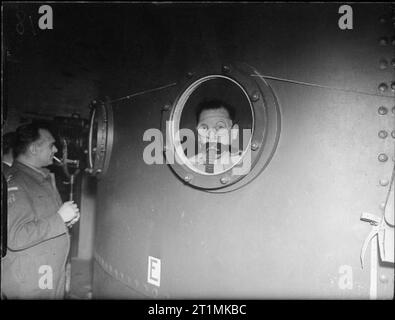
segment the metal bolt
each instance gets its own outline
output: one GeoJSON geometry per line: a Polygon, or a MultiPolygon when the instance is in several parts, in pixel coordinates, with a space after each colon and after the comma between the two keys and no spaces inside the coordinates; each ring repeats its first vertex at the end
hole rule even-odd
{"type": "Polygon", "coordinates": [[[381,186],[387,186],[389,183],[388,179],[381,179],[379,182],[381,186]]]}
{"type": "Polygon", "coordinates": [[[379,130],[378,136],[383,139],[385,139],[388,135],[387,131],[383,130],[381,130],[380,132],[379,130]]]}
{"type": "Polygon", "coordinates": [[[378,91],[384,92],[388,89],[388,85],[385,83],[381,83],[378,88],[380,90],[378,91]]]}
{"type": "Polygon", "coordinates": [[[164,111],[169,111],[171,108],[171,104],[168,103],[164,105],[162,109],[164,111]]]}
{"type": "Polygon", "coordinates": [[[388,283],[388,278],[384,275],[380,275],[379,280],[380,278],[380,282],[384,283],[388,283]]]}
{"type": "Polygon", "coordinates": [[[379,39],[379,44],[382,46],[386,46],[388,43],[388,39],[387,37],[383,37],[379,39]]]}
{"type": "Polygon", "coordinates": [[[378,159],[380,162],[384,162],[388,161],[388,156],[386,154],[382,153],[378,155],[378,159]]]}
{"type": "Polygon", "coordinates": [[[254,102],[258,101],[260,97],[259,93],[255,91],[254,91],[251,96],[251,100],[254,102]]]}
{"type": "Polygon", "coordinates": [[[220,182],[223,184],[227,184],[229,181],[230,180],[229,177],[225,176],[223,177],[221,177],[220,182]]]}
{"type": "Polygon", "coordinates": [[[391,133],[392,138],[394,138],[395,140],[395,131],[394,129],[391,133]]]}
{"type": "Polygon", "coordinates": [[[184,181],[189,182],[193,179],[192,178],[190,175],[186,175],[184,178],[184,181]]]}
{"type": "Polygon", "coordinates": [[[223,65],[222,68],[223,73],[230,73],[231,71],[230,67],[226,65],[223,65]]]}
{"type": "Polygon", "coordinates": [[[381,105],[378,109],[378,113],[381,115],[386,115],[388,113],[388,109],[386,107],[382,106],[381,105]]]}
{"type": "Polygon", "coordinates": [[[388,66],[388,61],[385,59],[381,59],[379,62],[379,68],[382,70],[386,69],[388,66]]]}
{"type": "Polygon", "coordinates": [[[254,151],[255,151],[259,148],[259,144],[257,142],[253,142],[251,145],[251,149],[254,151]]]}

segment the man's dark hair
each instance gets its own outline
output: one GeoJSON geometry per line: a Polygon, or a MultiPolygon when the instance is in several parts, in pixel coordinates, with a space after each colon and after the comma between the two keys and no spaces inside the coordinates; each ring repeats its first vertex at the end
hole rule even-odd
{"type": "Polygon", "coordinates": [[[10,150],[13,150],[15,145],[16,139],[16,132],[9,132],[3,135],[3,141],[2,148],[3,154],[8,154],[10,150]]]}
{"type": "Polygon", "coordinates": [[[29,145],[34,142],[40,139],[40,134],[39,129],[41,129],[50,130],[44,126],[37,123],[32,123],[30,124],[23,125],[17,128],[16,133],[16,138],[15,145],[13,151],[14,157],[18,157],[17,156],[26,152],[29,145]]]}
{"type": "Polygon", "coordinates": [[[196,115],[196,120],[197,124],[199,121],[199,117],[202,112],[206,110],[214,110],[222,108],[224,108],[228,111],[230,118],[234,123],[235,121],[235,109],[230,105],[221,100],[217,99],[213,100],[205,100],[200,103],[197,108],[196,115]]]}

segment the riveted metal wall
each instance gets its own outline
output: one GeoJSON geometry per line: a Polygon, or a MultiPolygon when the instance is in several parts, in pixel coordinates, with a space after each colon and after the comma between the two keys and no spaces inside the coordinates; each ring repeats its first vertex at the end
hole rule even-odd
{"type": "MultiPolygon", "coordinates": [[[[140,48],[143,53],[138,61],[116,62],[103,94],[115,98],[132,92],[170,83],[182,83],[189,72],[214,73],[227,61],[245,61],[263,75],[345,89],[347,91],[267,79],[277,98],[281,114],[281,132],[277,148],[271,161],[259,176],[243,188],[227,193],[209,193],[194,189],[180,181],[167,165],[147,165],[143,160],[143,150],[150,143],[142,141],[144,132],[151,128],[160,128],[162,107],[173,102],[181,90],[178,85],[113,104],[114,130],[112,154],[107,173],[101,177],[98,185],[93,296],[100,298],[369,298],[370,287],[369,254],[365,269],[360,266],[360,249],[372,226],[360,220],[361,212],[382,215],[380,205],[385,199],[394,159],[394,93],[391,83],[394,79],[393,11],[390,4],[353,4],[353,30],[339,30],[339,4],[256,4],[243,5],[217,4],[192,7],[166,5],[148,8],[140,19],[133,11],[124,28],[125,47],[140,48]],[[162,260],[160,288],[147,282],[148,256],[162,260]],[[150,42],[149,32],[157,32],[168,40],[161,44],[150,42]],[[156,26],[149,28],[144,20],[148,15],[156,26]]],[[[393,265],[378,264],[378,298],[391,298],[393,294],[393,265]]]]}

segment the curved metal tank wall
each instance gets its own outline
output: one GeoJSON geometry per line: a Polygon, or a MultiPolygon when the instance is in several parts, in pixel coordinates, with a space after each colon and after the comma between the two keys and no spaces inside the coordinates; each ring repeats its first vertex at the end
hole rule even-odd
{"type": "MultiPolygon", "coordinates": [[[[182,92],[179,85],[113,104],[114,116],[114,141],[109,169],[98,183],[93,297],[98,298],[337,298],[369,298],[370,284],[370,259],[368,250],[365,269],[361,269],[359,255],[363,242],[372,227],[359,219],[363,211],[381,215],[380,204],[385,198],[387,188],[380,185],[378,180],[391,178],[394,153],[394,140],[390,135],[385,140],[378,137],[379,130],[394,131],[394,94],[390,84],[394,79],[390,61],[394,56],[391,4],[352,4],[354,15],[354,30],[340,30],[338,26],[340,4],[295,4],[208,5],[154,6],[132,12],[124,27],[125,51],[129,45],[130,62],[127,58],[114,62],[114,70],[109,72],[108,85],[102,93],[112,98],[170,83],[182,84],[188,72],[218,73],[225,61],[245,61],[265,75],[370,93],[366,94],[329,89],[267,79],[277,98],[281,112],[281,131],[279,143],[273,158],[263,172],[249,184],[238,190],[222,194],[204,192],[183,184],[166,165],[147,165],[143,160],[143,150],[149,143],[142,140],[147,129],[160,127],[161,108],[182,92]],[[161,259],[160,288],[147,282],[148,256],[161,259]],[[156,43],[149,37],[152,32],[160,34],[164,42],[156,43]],[[379,153],[386,153],[390,159],[385,162],[377,161],[379,153]],[[379,69],[380,58],[390,62],[386,69],[379,69]],[[379,106],[385,106],[389,111],[385,116],[378,113],[379,106]],[[378,87],[383,81],[390,86],[384,93],[378,87]],[[391,40],[385,45],[380,45],[379,39],[384,36],[391,40]],[[342,284],[345,270],[348,274],[348,284],[342,284]],[[388,17],[386,23],[378,20],[383,15],[388,17]],[[140,54],[137,60],[134,48],[139,48],[140,54]]],[[[393,266],[379,263],[377,276],[388,281],[378,281],[378,298],[393,297],[393,266]]]]}

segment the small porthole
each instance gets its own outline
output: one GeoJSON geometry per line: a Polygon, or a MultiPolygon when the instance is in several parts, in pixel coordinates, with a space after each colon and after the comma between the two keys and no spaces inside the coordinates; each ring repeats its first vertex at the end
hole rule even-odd
{"type": "Polygon", "coordinates": [[[264,168],[270,160],[278,143],[280,124],[280,112],[273,92],[267,83],[256,77],[252,77],[252,70],[242,70],[228,65],[223,73],[200,75],[196,72],[188,77],[187,83],[180,84],[181,92],[175,100],[168,117],[163,119],[166,123],[166,145],[165,152],[167,162],[182,181],[190,186],[213,192],[225,192],[234,190],[254,179],[264,168]]]}
{"type": "Polygon", "coordinates": [[[179,102],[184,104],[179,108],[179,122],[175,148],[178,156],[182,159],[186,166],[194,172],[204,175],[220,175],[230,170],[241,163],[243,156],[249,148],[254,116],[251,104],[247,93],[241,85],[231,78],[219,75],[211,75],[202,78],[191,85],[184,93],[184,99],[179,102]],[[247,131],[250,133],[242,135],[243,131],[247,131]]]}

